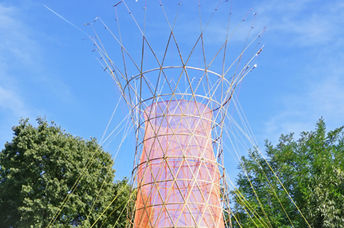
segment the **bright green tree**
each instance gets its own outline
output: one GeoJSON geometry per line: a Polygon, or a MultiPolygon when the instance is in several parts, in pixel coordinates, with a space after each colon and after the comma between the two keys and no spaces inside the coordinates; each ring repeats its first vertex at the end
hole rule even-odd
{"type": "Polygon", "coordinates": [[[23,120],[13,128],[14,136],[12,141],[6,143],[4,148],[0,154],[0,227],[46,227],[61,207],[62,209],[52,227],[73,227],[78,226],[89,227],[99,219],[95,227],[111,227],[117,222],[116,227],[123,227],[126,222],[126,207],[129,196],[130,189],[126,181],[114,182],[113,162],[109,153],[104,152],[94,139],[87,141],[67,133],[53,123],[49,124],[45,120],[37,119],[38,126],[34,127],[27,120],[23,120]],[[107,206],[108,210],[103,213],[107,206]]]}
{"type": "Polygon", "coordinates": [[[248,158],[242,157],[242,169],[237,180],[238,190],[233,192],[234,202],[232,221],[234,221],[234,227],[240,227],[237,220],[242,227],[301,227],[334,228],[344,227],[344,132],[343,127],[327,132],[324,121],[320,119],[314,131],[302,132],[299,139],[294,139],[293,134],[282,135],[277,145],[273,146],[270,142],[266,142],[266,161],[256,150],[250,151],[248,158]],[[293,203],[293,200],[302,213],[302,215],[293,203]],[[284,186],[290,197],[282,187],[284,186]],[[275,175],[279,177],[281,184],[275,175]],[[239,196],[241,191],[243,197],[239,196]]]}

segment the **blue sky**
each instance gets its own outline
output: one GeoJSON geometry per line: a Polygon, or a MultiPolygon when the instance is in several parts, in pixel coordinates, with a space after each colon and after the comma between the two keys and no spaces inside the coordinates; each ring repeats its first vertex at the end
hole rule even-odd
{"type": "MultiPolygon", "coordinates": [[[[21,117],[35,118],[41,116],[54,121],[69,132],[84,138],[95,137],[100,139],[120,94],[110,76],[104,72],[98,63],[95,55],[92,51],[92,44],[84,35],[60,19],[43,6],[46,5],[80,27],[100,15],[104,20],[111,23],[114,18],[113,6],[117,1],[104,0],[92,1],[10,0],[0,0],[0,145],[12,138],[11,126],[15,125],[21,117]]],[[[275,142],[281,133],[296,132],[313,129],[316,121],[322,116],[330,129],[344,125],[344,1],[294,0],[289,1],[277,0],[242,1],[232,0],[233,10],[233,18],[245,18],[248,12],[257,12],[256,18],[247,24],[260,28],[267,27],[262,39],[265,47],[257,62],[259,67],[249,75],[241,85],[238,93],[238,97],[259,144],[267,138],[275,142]]],[[[119,176],[129,175],[129,171],[132,167],[133,137],[129,136],[121,148],[116,166],[119,176]]],[[[249,28],[233,20],[234,30],[230,40],[235,44],[240,43],[246,35],[249,28]]],[[[219,17],[212,22],[210,30],[214,39],[225,32],[219,17]]],[[[104,148],[114,156],[123,131],[104,148]]],[[[113,124],[119,123],[127,111],[125,104],[121,102],[113,124]]],[[[129,5],[142,4],[143,1],[128,0],[129,5]]],[[[122,33],[132,34],[129,28],[124,27],[122,33]]],[[[186,29],[192,30],[192,24],[185,23],[186,29]]],[[[187,36],[183,40],[188,43],[187,36]]],[[[161,22],[155,22],[159,27],[161,22]]]]}

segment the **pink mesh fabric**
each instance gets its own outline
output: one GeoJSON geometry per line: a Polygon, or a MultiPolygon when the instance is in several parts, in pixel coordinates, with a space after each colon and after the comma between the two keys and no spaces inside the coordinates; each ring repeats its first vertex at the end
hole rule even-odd
{"type": "Polygon", "coordinates": [[[137,180],[138,188],[135,213],[134,227],[224,227],[220,195],[220,175],[212,147],[211,126],[212,112],[205,105],[190,101],[178,100],[154,103],[145,110],[145,131],[143,151],[137,171],[137,180]]]}

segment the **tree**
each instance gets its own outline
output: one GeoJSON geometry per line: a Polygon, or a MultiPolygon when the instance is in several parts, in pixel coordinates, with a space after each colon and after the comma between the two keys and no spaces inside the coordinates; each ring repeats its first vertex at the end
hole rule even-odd
{"type": "Polygon", "coordinates": [[[14,136],[12,141],[6,143],[4,148],[0,154],[0,227],[46,227],[61,207],[62,209],[52,227],[62,227],[89,226],[98,220],[97,225],[112,226],[117,222],[116,227],[124,226],[126,222],[125,208],[129,197],[130,188],[126,180],[118,182],[113,182],[114,177],[113,162],[109,153],[104,152],[94,139],[87,141],[67,133],[53,123],[49,124],[45,120],[37,119],[38,126],[34,127],[26,120],[20,121],[19,125],[13,128],[14,136]],[[103,213],[107,206],[108,210],[103,213]]]}
{"type": "Polygon", "coordinates": [[[235,227],[239,227],[238,221],[244,227],[292,227],[326,227],[331,228],[344,227],[344,137],[343,126],[327,133],[324,121],[320,118],[314,131],[302,132],[299,139],[295,140],[292,134],[284,135],[280,137],[278,145],[273,146],[270,142],[266,141],[266,161],[257,150],[250,151],[248,158],[242,157],[242,168],[237,180],[238,189],[232,192],[234,200],[233,219],[235,227]],[[302,214],[298,210],[293,201],[297,205],[302,214]],[[241,191],[243,197],[239,196],[241,191]]]}

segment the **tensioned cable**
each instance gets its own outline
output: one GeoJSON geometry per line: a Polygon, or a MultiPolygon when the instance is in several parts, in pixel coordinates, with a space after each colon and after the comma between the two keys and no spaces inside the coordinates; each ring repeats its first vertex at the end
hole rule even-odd
{"type": "Polygon", "coordinates": [[[234,191],[239,200],[246,206],[244,207],[243,208],[245,212],[246,212],[249,217],[249,218],[256,227],[260,227],[259,226],[252,217],[256,218],[259,223],[264,227],[267,227],[266,223],[261,219],[261,217],[256,211],[250,204],[248,201],[236,187],[232,181],[228,176],[227,179],[230,183],[234,189],[236,191],[234,191]]]}
{"type": "MultiPolygon", "coordinates": [[[[82,177],[84,176],[85,172],[90,164],[90,160],[93,160],[95,153],[92,157],[87,160],[85,168],[84,168],[79,176],[75,182],[72,187],[68,192],[68,193],[64,199],[61,206],[59,208],[55,214],[52,218],[47,226],[48,227],[54,223],[63,209],[65,205],[65,204],[69,199],[70,197],[74,192],[77,187],[78,184],[82,177]]],[[[55,11],[48,7],[49,6],[44,5],[45,9],[46,8],[58,17],[76,29],[81,32],[85,35],[91,40],[93,40],[85,31],[81,29],[77,26],[61,15],[59,14],[55,11]]],[[[105,133],[106,129],[104,132],[105,133]]]]}
{"type": "MultiPolygon", "coordinates": [[[[258,203],[264,215],[267,220],[268,224],[269,223],[268,227],[272,227],[270,220],[260,200],[255,188],[252,183],[248,175],[248,173],[245,166],[242,166],[243,169],[245,174],[246,178],[248,181],[258,203]]],[[[236,148],[226,128],[224,128],[224,129],[227,134],[227,136],[229,140],[232,145],[234,151],[236,155],[238,160],[240,160],[240,157],[236,148]]],[[[223,146],[226,147],[226,145],[223,146]]]]}
{"type": "Polygon", "coordinates": [[[120,122],[109,134],[104,140],[101,145],[104,146],[110,144],[111,142],[110,138],[115,138],[117,136],[127,128],[130,121],[130,115],[128,112],[120,122]],[[124,123],[126,124],[123,124],[124,123]]]}
{"type": "MultiPolygon", "coordinates": [[[[239,102],[236,97],[234,97],[233,102],[236,110],[238,114],[240,119],[244,125],[244,126],[251,136],[251,137],[253,140],[253,141],[256,141],[254,135],[252,129],[248,124],[248,121],[246,116],[239,102]]],[[[281,207],[292,227],[294,227],[294,225],[287,212],[280,199],[277,194],[268,177],[260,162],[259,162],[255,156],[253,156],[254,159],[261,169],[270,187],[273,192],[274,195],[278,201],[281,207]]],[[[255,147],[257,147],[256,144],[257,146],[256,142],[255,142],[254,146],[255,147]]],[[[235,120],[231,118],[233,122],[235,120]]]]}
{"type": "Polygon", "coordinates": [[[100,144],[101,146],[104,142],[103,141],[106,133],[113,119],[114,115],[116,112],[120,102],[122,98],[122,96],[119,96],[118,100],[115,107],[105,128],[100,140],[100,144]]]}
{"type": "MultiPolygon", "coordinates": [[[[274,194],[274,195],[280,203],[281,206],[288,219],[292,226],[293,228],[293,224],[290,219],[290,218],[281,202],[275,191],[275,190],[270,183],[269,179],[268,179],[266,174],[264,170],[263,171],[265,175],[265,176],[269,183],[269,185],[274,194]]],[[[247,180],[248,180],[253,191],[255,192],[255,189],[252,184],[247,172],[246,168],[245,168],[244,164],[241,164],[242,169],[244,170],[244,174],[245,174],[247,180]]],[[[232,140],[230,140],[233,145],[233,148],[236,154],[238,160],[240,160],[239,156],[237,151],[238,151],[235,147],[232,140]]],[[[227,135],[229,136],[230,133],[226,130],[227,135]]],[[[233,133],[233,137],[235,137],[238,135],[234,134],[233,133]]],[[[259,162],[256,159],[254,160],[257,162],[259,162]]],[[[249,148],[247,145],[246,148],[249,148]]],[[[257,195],[255,196],[259,198],[257,195]]],[[[238,140],[237,138],[236,142],[238,140]]],[[[259,202],[258,199],[257,201],[259,202]]],[[[233,119],[232,121],[234,121],[233,119]]],[[[261,207],[261,204],[260,205],[261,207]]]]}
{"type": "Polygon", "coordinates": [[[123,187],[118,191],[118,193],[108,205],[99,216],[95,221],[90,227],[91,228],[95,225],[96,225],[99,220],[111,206],[120,194],[123,190],[124,191],[125,186],[121,186],[123,187]]]}
{"type": "MultiPolygon", "coordinates": [[[[270,164],[265,157],[259,148],[259,147],[256,146],[257,151],[262,157],[265,162],[275,177],[285,192],[288,196],[292,203],[300,214],[308,226],[309,227],[311,227],[308,221],[305,217],[300,209],[292,198],[290,194],[287,190],[282,182],[276,173],[272,168],[270,164]]],[[[250,136],[234,121],[233,122],[243,135],[252,145],[256,145],[250,136]]],[[[249,125],[248,121],[246,124],[249,125]]]]}
{"type": "MultiPolygon", "coordinates": [[[[114,164],[116,164],[116,160],[119,152],[122,146],[128,135],[128,131],[129,132],[131,128],[132,130],[132,125],[129,125],[127,120],[127,124],[124,125],[126,128],[122,137],[120,144],[119,144],[116,152],[113,159],[114,164]]],[[[100,189],[99,189],[94,201],[92,205],[89,213],[86,219],[87,221],[89,217],[92,213],[92,209],[93,211],[94,206],[97,201],[102,190],[106,181],[106,177],[104,177],[103,183],[101,185],[100,189]]],[[[117,197],[117,196],[118,195],[114,196],[117,197]]],[[[120,125],[122,122],[119,124],[120,125]]]]}

